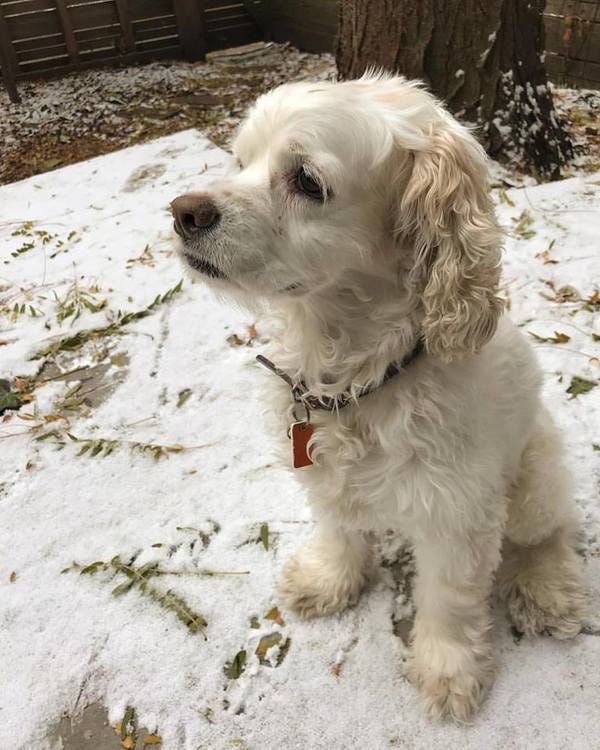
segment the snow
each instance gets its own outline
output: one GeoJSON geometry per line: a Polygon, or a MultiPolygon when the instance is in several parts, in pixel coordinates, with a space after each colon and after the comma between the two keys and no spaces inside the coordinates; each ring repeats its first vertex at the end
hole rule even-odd
{"type": "MultiPolygon", "coordinates": [[[[131,704],[141,724],[162,736],[165,750],[208,748],[387,748],[586,749],[597,745],[597,717],[600,713],[600,618],[600,509],[598,501],[598,388],[572,399],[566,391],[574,375],[597,382],[600,322],[581,300],[592,297],[598,277],[600,172],[552,184],[495,190],[500,216],[507,229],[503,289],[516,323],[544,338],[563,332],[571,338],[564,344],[534,343],[546,376],[545,398],[563,429],[575,476],[575,493],[585,521],[581,549],[593,598],[585,633],[569,644],[546,638],[516,641],[500,608],[495,621],[499,666],[496,686],[472,728],[436,725],[423,718],[414,690],[403,675],[404,641],[393,632],[394,624],[412,614],[409,592],[395,581],[389,564],[356,608],[334,617],[304,623],[281,607],[274,587],[282,563],[312,530],[301,490],[287,468],[275,466],[269,438],[263,429],[258,383],[263,376],[253,361],[268,336],[268,324],[213,298],[203,286],[185,280],[181,291],[144,318],[124,325],[120,336],[97,337],[76,351],[57,354],[59,369],[107,365],[90,385],[83,369],[64,381],[45,368],[32,401],[0,423],[0,673],[0,747],[35,750],[57,747],[51,732],[64,712],[75,717],[87,703],[100,702],[115,724],[131,704]],[[139,566],[155,560],[163,571],[179,573],[149,579],[160,593],[170,589],[208,622],[204,633],[192,633],[174,614],[136,588],[116,598],[110,591],[127,578],[101,571],[88,575],[67,567],[116,557],[139,566]],[[111,455],[77,455],[81,447],[64,435],[66,430],[78,438],[120,439],[111,455]],[[159,460],[130,446],[134,442],[187,447],[159,460]],[[224,666],[245,649],[247,666],[237,680],[224,674],[224,666]],[[63,403],[78,381],[91,400],[69,409],[63,403]],[[261,662],[255,653],[262,636],[282,634],[261,662]],[[554,290],[574,286],[579,297],[553,302],[554,290]],[[282,608],[279,623],[264,617],[277,604],[282,608]],[[35,440],[53,429],[58,437],[35,440]]],[[[0,305],[9,304],[0,318],[1,377],[36,376],[43,361],[28,358],[55,337],[115,322],[117,311],[141,310],[178,283],[183,274],[171,248],[168,203],[175,195],[204,186],[227,169],[229,157],[195,131],[186,131],[0,188],[0,305]],[[74,279],[107,305],[57,325],[54,291],[63,300],[74,279]],[[25,300],[39,312],[10,319],[10,308],[25,300]],[[34,222],[25,235],[12,235],[27,221],[34,222]],[[26,235],[45,230],[54,236],[43,245],[43,235],[26,235]],[[12,257],[29,240],[35,247],[12,257]]],[[[388,561],[403,557],[393,540],[386,540],[381,553],[388,561]]]]}

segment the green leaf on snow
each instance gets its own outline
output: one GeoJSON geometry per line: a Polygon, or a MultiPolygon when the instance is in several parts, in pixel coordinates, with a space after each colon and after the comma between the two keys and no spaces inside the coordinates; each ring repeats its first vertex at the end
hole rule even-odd
{"type": "Polygon", "coordinates": [[[246,651],[241,649],[234,657],[231,661],[226,663],[224,670],[225,675],[230,679],[238,679],[245,670],[247,656],[246,651]]]}
{"type": "Polygon", "coordinates": [[[567,393],[571,394],[571,400],[578,396],[589,392],[599,384],[595,381],[590,380],[577,376],[573,376],[569,388],[567,389],[567,393]]]}

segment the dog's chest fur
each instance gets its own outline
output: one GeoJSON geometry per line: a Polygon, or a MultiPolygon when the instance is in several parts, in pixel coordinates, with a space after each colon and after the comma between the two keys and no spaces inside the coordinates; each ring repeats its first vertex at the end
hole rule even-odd
{"type": "MultiPolygon", "coordinates": [[[[538,387],[538,370],[525,379],[522,372],[532,372],[522,360],[531,358],[528,347],[519,346],[519,335],[513,330],[503,330],[498,339],[512,338],[512,357],[506,357],[507,346],[500,340],[491,342],[485,350],[470,361],[448,366],[426,356],[375,392],[335,414],[313,410],[310,418],[314,425],[314,465],[295,472],[298,479],[309,488],[308,499],[320,518],[327,517],[344,527],[378,531],[399,526],[412,535],[435,516],[440,528],[446,528],[467,515],[481,525],[494,519],[517,472],[520,455],[532,426],[535,406],[530,393],[538,387]]],[[[290,446],[286,434],[289,423],[291,399],[287,385],[269,380],[269,387],[283,459],[290,466],[290,446]]]]}

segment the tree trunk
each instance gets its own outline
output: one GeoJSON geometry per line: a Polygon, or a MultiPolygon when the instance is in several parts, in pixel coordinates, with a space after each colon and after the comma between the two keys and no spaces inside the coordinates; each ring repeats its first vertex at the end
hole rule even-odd
{"type": "Polygon", "coordinates": [[[340,0],[340,20],[336,60],[341,79],[358,77],[368,68],[382,68],[426,81],[433,92],[442,99],[458,117],[480,125],[481,139],[491,156],[533,172],[542,178],[559,179],[561,167],[573,156],[571,142],[556,113],[547,81],[544,63],[544,39],[543,12],[546,0],[382,0],[340,0]]]}

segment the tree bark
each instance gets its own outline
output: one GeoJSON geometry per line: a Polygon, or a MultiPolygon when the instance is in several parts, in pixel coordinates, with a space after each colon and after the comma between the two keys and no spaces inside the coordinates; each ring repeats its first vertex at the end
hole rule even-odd
{"type": "Polygon", "coordinates": [[[458,117],[480,126],[481,140],[492,157],[518,166],[543,178],[557,179],[573,154],[571,142],[555,111],[543,61],[544,51],[543,0],[341,0],[338,41],[336,58],[340,79],[359,77],[369,68],[383,68],[413,78],[422,78],[458,117]]]}

